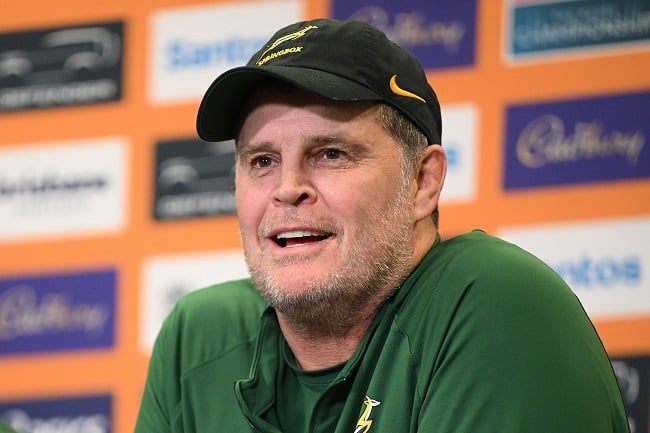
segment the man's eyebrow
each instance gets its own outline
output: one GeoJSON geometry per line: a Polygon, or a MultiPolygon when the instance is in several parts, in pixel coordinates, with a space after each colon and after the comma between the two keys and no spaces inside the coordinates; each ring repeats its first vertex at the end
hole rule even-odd
{"type": "Polygon", "coordinates": [[[337,145],[338,147],[342,147],[351,151],[362,151],[367,149],[368,145],[347,133],[333,133],[335,134],[317,135],[309,137],[309,141],[316,146],[320,146],[337,145]]]}
{"type": "Polygon", "coordinates": [[[237,141],[235,147],[235,153],[239,155],[244,155],[250,153],[263,151],[270,151],[274,149],[274,145],[269,142],[253,143],[245,142],[241,142],[237,141]]]}
{"type": "MultiPolygon", "coordinates": [[[[341,148],[349,152],[360,153],[368,151],[369,145],[347,133],[338,133],[319,134],[309,135],[303,138],[303,147],[308,148],[334,146],[341,148]]],[[[278,146],[272,142],[268,141],[258,142],[246,142],[236,141],[236,155],[243,157],[250,154],[262,152],[278,152],[278,146]]]]}

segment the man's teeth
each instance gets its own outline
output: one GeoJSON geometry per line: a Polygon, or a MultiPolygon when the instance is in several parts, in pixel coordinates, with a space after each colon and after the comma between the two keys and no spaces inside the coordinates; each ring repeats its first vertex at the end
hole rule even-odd
{"type": "Polygon", "coordinates": [[[297,230],[295,231],[291,231],[279,233],[277,236],[278,239],[288,239],[305,237],[312,236],[325,236],[321,233],[309,231],[297,230]]]}
{"type": "Polygon", "coordinates": [[[330,234],[305,230],[295,230],[291,231],[282,232],[276,235],[275,240],[278,245],[284,248],[287,247],[293,247],[323,240],[330,236],[330,234]]]}

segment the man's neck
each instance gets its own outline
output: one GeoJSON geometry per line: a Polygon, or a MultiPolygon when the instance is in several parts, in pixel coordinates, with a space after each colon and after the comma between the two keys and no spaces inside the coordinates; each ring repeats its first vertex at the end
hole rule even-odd
{"type": "Polygon", "coordinates": [[[340,364],[351,358],[361,343],[370,325],[371,321],[357,323],[346,333],[342,335],[329,335],[321,333],[313,333],[295,329],[278,313],[278,320],[283,334],[299,366],[306,371],[320,370],[340,364]]]}

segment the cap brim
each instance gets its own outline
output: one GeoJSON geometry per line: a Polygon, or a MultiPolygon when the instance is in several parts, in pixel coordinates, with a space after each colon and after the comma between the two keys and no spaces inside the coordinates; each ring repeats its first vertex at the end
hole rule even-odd
{"type": "Polygon", "coordinates": [[[340,76],[331,73],[318,70],[297,67],[269,66],[262,68],[251,66],[242,66],[231,70],[218,77],[210,86],[204,96],[199,108],[197,118],[197,131],[200,138],[207,141],[223,141],[235,138],[237,128],[245,105],[250,95],[251,90],[260,82],[271,77],[291,84],[303,90],[317,94],[328,99],[344,101],[374,101],[384,99],[380,94],[365,86],[340,76]]]}

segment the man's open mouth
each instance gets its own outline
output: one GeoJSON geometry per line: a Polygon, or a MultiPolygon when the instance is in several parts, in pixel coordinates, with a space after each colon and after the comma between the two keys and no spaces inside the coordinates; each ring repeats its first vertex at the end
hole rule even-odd
{"type": "Polygon", "coordinates": [[[331,236],[331,233],[324,233],[300,230],[293,231],[282,232],[276,235],[273,239],[277,244],[283,248],[297,246],[321,241],[331,236]]]}

